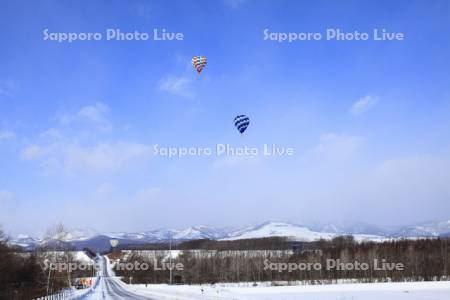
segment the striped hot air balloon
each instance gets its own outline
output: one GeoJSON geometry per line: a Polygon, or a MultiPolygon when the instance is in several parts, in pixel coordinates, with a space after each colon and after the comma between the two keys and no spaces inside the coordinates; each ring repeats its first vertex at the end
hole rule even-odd
{"type": "Polygon", "coordinates": [[[241,134],[245,132],[245,131],[248,127],[250,123],[250,122],[249,118],[245,115],[239,115],[234,118],[234,124],[235,126],[241,134]]]}
{"type": "Polygon", "coordinates": [[[206,66],[207,62],[207,58],[204,56],[194,56],[191,61],[192,65],[197,71],[199,75],[205,66],[206,66]]]}

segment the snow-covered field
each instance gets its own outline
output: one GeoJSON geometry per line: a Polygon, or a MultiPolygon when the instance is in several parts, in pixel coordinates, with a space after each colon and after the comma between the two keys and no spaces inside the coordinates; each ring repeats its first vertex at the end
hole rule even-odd
{"type": "Polygon", "coordinates": [[[310,300],[428,300],[450,300],[450,282],[446,282],[425,282],[391,283],[349,284],[321,285],[279,286],[240,286],[223,284],[214,286],[206,285],[201,286],[197,285],[190,286],[184,285],[175,286],[161,285],[128,285],[127,289],[141,295],[153,297],[158,299],[175,300],[173,299],[184,300],[202,299],[209,300],[310,300]]]}
{"type": "Polygon", "coordinates": [[[84,251],[75,251],[71,253],[75,256],[75,260],[76,260],[83,263],[89,264],[93,264],[94,262],[94,260],[89,257],[84,251]]]}

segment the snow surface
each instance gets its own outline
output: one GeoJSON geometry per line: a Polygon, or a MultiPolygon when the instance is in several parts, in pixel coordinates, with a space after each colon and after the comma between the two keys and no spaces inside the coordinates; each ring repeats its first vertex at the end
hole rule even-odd
{"type": "Polygon", "coordinates": [[[405,227],[400,230],[399,233],[400,234],[407,237],[436,237],[441,235],[445,235],[450,233],[450,220],[446,220],[448,221],[443,221],[429,222],[405,227]]]}
{"type": "MultiPolygon", "coordinates": [[[[319,232],[311,230],[306,227],[294,224],[281,222],[267,222],[255,227],[250,227],[246,229],[239,231],[222,240],[230,240],[249,239],[269,237],[286,237],[293,240],[300,241],[313,241],[321,239],[331,239],[342,234],[327,232],[319,232]]],[[[381,236],[365,234],[354,234],[353,237],[358,241],[382,241],[387,239],[381,236]]]]}
{"type": "Polygon", "coordinates": [[[75,258],[75,260],[88,264],[94,264],[94,260],[89,257],[84,251],[77,251],[73,252],[70,252],[74,254],[75,258]]]}
{"type": "Polygon", "coordinates": [[[230,285],[225,284],[212,286],[208,285],[201,286],[197,285],[192,286],[182,285],[178,286],[160,285],[128,285],[127,289],[144,296],[156,297],[160,299],[172,300],[176,299],[181,300],[203,299],[208,300],[286,300],[402,300],[446,300],[450,299],[450,282],[409,282],[405,283],[376,283],[360,284],[310,285],[288,286],[258,286],[254,287],[230,285]]]}
{"type": "Polygon", "coordinates": [[[430,282],[369,283],[348,283],[349,281],[342,281],[338,284],[322,285],[310,285],[300,282],[294,282],[298,285],[289,285],[285,282],[278,282],[281,286],[271,286],[271,282],[258,282],[255,287],[253,283],[225,283],[213,285],[191,285],[143,284],[126,284],[120,281],[118,277],[114,277],[111,261],[107,257],[106,266],[110,277],[102,277],[92,289],[92,293],[87,295],[86,299],[104,299],[106,294],[106,299],[117,299],[108,294],[112,292],[103,281],[108,280],[114,282],[125,291],[145,297],[162,300],[192,300],[196,299],[211,300],[334,300],[450,300],[450,281],[430,282]]]}
{"type": "MultiPolygon", "coordinates": [[[[81,241],[89,239],[99,234],[97,231],[91,228],[84,228],[82,229],[73,229],[67,232],[68,233],[64,236],[63,241],[69,242],[74,241],[81,241]]],[[[57,238],[57,236],[54,237],[57,238]]]]}
{"type": "Polygon", "coordinates": [[[279,236],[293,238],[297,238],[306,241],[316,240],[321,238],[326,239],[331,239],[334,235],[333,233],[319,232],[315,232],[305,227],[303,227],[293,224],[277,222],[271,222],[255,227],[251,227],[235,233],[230,237],[224,240],[228,240],[247,239],[269,237],[274,236],[279,236]]]}

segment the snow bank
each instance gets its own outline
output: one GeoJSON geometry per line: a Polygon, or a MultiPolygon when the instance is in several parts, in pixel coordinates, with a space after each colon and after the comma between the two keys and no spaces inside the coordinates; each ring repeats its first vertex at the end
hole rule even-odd
{"type": "Polygon", "coordinates": [[[267,286],[245,287],[240,287],[233,285],[229,286],[225,284],[212,286],[210,285],[195,285],[191,286],[183,285],[178,286],[160,285],[128,285],[127,289],[144,296],[150,296],[169,300],[173,299],[186,300],[198,299],[213,300],[258,300],[262,299],[267,300],[318,300],[422,300],[446,300],[450,299],[450,282],[409,282],[405,283],[386,283],[352,284],[318,285],[286,286],[271,287],[267,286]]]}

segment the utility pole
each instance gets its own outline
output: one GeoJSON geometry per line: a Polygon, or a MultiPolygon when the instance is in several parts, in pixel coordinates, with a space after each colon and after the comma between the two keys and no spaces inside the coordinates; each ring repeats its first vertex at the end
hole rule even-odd
{"type": "Polygon", "coordinates": [[[49,272],[47,280],[47,282],[46,295],[49,295],[50,277],[51,273],[51,268],[49,268],[49,272]]]}
{"type": "Polygon", "coordinates": [[[170,233],[169,251],[169,284],[172,285],[172,233],[170,233]]]}

